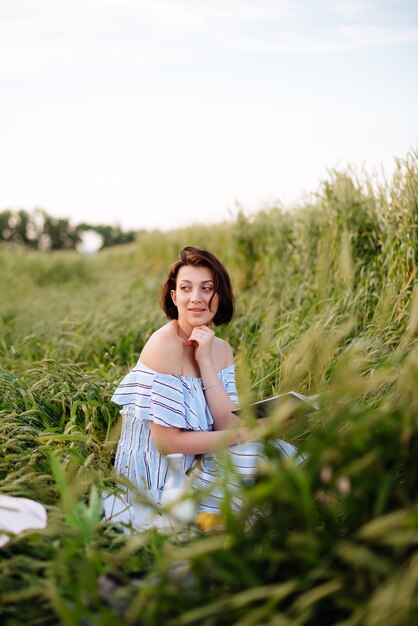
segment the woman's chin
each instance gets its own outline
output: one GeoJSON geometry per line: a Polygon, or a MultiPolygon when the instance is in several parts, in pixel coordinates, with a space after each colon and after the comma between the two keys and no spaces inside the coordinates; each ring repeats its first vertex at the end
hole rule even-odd
{"type": "Polygon", "coordinates": [[[193,320],[189,322],[189,325],[192,327],[199,327],[207,324],[206,323],[204,320],[193,320]]]}
{"type": "Polygon", "coordinates": [[[197,318],[191,320],[187,323],[189,323],[191,327],[195,327],[206,326],[210,327],[212,324],[213,319],[207,320],[209,319],[200,318],[201,319],[197,318]]]}

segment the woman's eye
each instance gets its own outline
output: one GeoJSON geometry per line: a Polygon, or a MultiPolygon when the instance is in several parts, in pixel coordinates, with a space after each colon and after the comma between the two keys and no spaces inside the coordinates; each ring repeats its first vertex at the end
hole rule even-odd
{"type": "MultiPolygon", "coordinates": [[[[213,292],[213,286],[207,286],[205,285],[201,287],[202,291],[206,293],[210,293],[213,292]]],[[[189,285],[180,285],[180,290],[186,292],[192,291],[190,290],[193,288],[189,285]]]]}

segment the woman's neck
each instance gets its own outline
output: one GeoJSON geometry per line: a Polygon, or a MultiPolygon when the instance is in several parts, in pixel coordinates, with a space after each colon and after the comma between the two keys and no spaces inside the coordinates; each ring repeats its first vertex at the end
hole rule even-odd
{"type": "Polygon", "coordinates": [[[175,320],[179,337],[183,339],[188,340],[192,332],[193,328],[193,327],[188,324],[183,322],[181,324],[178,319],[176,320],[175,320]]]}
{"type": "Polygon", "coordinates": [[[174,320],[168,324],[169,332],[176,336],[185,346],[190,347],[190,345],[188,342],[189,337],[191,333],[191,328],[189,334],[184,330],[183,329],[180,325],[177,320],[174,320]]]}

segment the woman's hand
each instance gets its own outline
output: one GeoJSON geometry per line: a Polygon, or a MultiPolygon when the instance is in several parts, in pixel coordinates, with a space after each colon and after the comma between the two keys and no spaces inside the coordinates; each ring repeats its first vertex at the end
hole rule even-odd
{"type": "Polygon", "coordinates": [[[215,334],[208,326],[203,325],[194,328],[188,340],[189,345],[195,346],[195,358],[198,363],[211,361],[212,355],[212,347],[215,334]]]}
{"type": "Polygon", "coordinates": [[[235,407],[228,394],[221,379],[218,371],[233,363],[232,351],[228,343],[217,338],[209,326],[202,325],[193,328],[188,341],[190,345],[194,347],[194,356],[200,371],[201,382],[207,405],[212,416],[215,430],[220,431],[226,430],[234,426],[238,421],[237,416],[232,412],[235,407]],[[223,355],[223,365],[215,366],[214,349],[214,339],[218,344],[217,354],[219,355],[219,362],[223,355]]]}

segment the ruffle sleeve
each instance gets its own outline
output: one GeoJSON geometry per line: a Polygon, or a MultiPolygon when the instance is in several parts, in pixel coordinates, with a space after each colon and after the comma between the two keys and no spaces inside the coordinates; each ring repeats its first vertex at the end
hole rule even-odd
{"type": "Polygon", "coordinates": [[[149,419],[151,404],[151,392],[153,385],[154,376],[153,372],[143,367],[139,361],[134,368],[123,378],[114,392],[111,400],[115,403],[134,412],[136,417],[145,419],[149,419]]]}
{"type": "Polygon", "coordinates": [[[112,401],[122,406],[124,411],[136,419],[153,421],[157,424],[165,426],[174,426],[182,429],[206,431],[212,429],[213,420],[208,409],[204,396],[200,379],[175,375],[163,374],[152,370],[139,361],[135,366],[120,382],[112,397],[112,401]]]}
{"type": "Polygon", "coordinates": [[[184,429],[190,429],[194,427],[187,422],[186,410],[184,394],[184,386],[180,377],[172,375],[160,375],[156,374],[154,378],[153,385],[151,390],[150,413],[150,418],[155,423],[164,426],[172,426],[184,429]]]}
{"type": "Polygon", "coordinates": [[[234,404],[238,404],[239,400],[237,391],[235,373],[235,365],[231,365],[223,369],[220,373],[220,378],[223,385],[227,393],[231,400],[234,404]]]}
{"type": "Polygon", "coordinates": [[[154,421],[157,424],[165,426],[174,426],[180,428],[193,428],[197,426],[190,424],[187,418],[190,402],[186,402],[185,393],[188,389],[183,383],[181,377],[173,375],[162,374],[149,369],[139,361],[136,366],[122,379],[112,397],[112,401],[132,411],[136,418],[154,421]]]}

